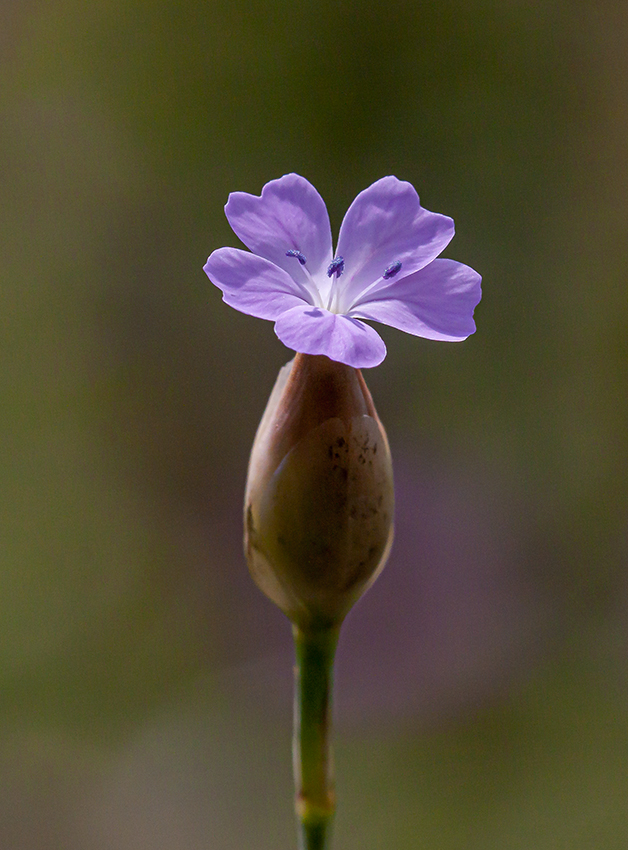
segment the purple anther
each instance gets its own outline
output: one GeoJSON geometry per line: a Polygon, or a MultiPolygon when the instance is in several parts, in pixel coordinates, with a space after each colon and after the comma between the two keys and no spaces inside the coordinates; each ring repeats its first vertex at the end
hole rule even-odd
{"type": "Polygon", "coordinates": [[[343,273],[344,269],[344,260],[342,256],[338,256],[331,262],[327,270],[327,275],[331,278],[334,274],[338,278],[343,273]]]}
{"type": "Polygon", "coordinates": [[[393,278],[400,270],[402,268],[402,264],[400,261],[396,261],[388,266],[385,270],[382,277],[386,280],[393,278]]]}
{"type": "Polygon", "coordinates": [[[301,265],[306,265],[306,257],[299,251],[295,249],[291,249],[285,252],[287,257],[296,257],[301,265]]]}

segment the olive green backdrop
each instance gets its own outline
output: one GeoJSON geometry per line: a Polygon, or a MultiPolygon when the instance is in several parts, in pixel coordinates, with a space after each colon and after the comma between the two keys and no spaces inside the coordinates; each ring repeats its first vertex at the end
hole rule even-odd
{"type": "Polygon", "coordinates": [[[251,585],[240,549],[240,510],[248,450],[278,369],[290,356],[267,324],[226,307],[201,270],[213,248],[238,244],[221,211],[230,190],[259,193],[264,183],[290,170],[305,175],[326,198],[335,233],[353,196],[386,173],[414,183],[426,208],[454,216],[458,233],[446,253],[484,274],[477,334],[461,345],[427,342],[384,328],[389,357],[365,375],[393,446],[398,490],[397,540],[386,572],[348,618],[341,640],[337,680],[338,847],[347,850],[621,849],[628,829],[627,524],[628,15],[624,4],[586,0],[319,2],[154,0],[30,0],[5,3],[0,6],[0,423],[0,845],[13,850],[275,850],[294,847],[290,767],[291,650],[288,623],[251,585]]]}

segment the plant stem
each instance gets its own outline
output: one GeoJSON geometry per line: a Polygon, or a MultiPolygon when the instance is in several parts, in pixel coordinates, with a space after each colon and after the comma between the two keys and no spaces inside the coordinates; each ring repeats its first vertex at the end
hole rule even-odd
{"type": "Polygon", "coordinates": [[[331,745],[331,701],[333,678],[333,665],[339,630],[338,626],[304,631],[297,626],[293,626],[296,655],[294,717],[293,758],[296,797],[295,804],[298,823],[300,850],[325,850],[335,807],[333,780],[333,761],[331,745]]]}

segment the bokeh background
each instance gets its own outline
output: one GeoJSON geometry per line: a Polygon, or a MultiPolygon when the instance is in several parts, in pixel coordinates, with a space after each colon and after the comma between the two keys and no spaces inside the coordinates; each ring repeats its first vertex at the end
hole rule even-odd
{"type": "Polygon", "coordinates": [[[1,459],[0,528],[0,845],[7,850],[276,850],[295,846],[290,767],[291,638],[287,620],[252,586],[241,553],[241,502],[249,447],[278,369],[291,355],[275,338],[271,325],[226,308],[201,271],[211,249],[238,244],[222,213],[229,191],[259,192],[265,182],[290,170],[306,175],[326,199],[335,232],[356,193],[389,172],[414,183],[426,208],[454,216],[458,232],[446,255],[477,268],[485,277],[475,336],[460,345],[432,343],[383,328],[389,357],[366,377],[391,440],[397,477],[397,538],[388,568],[344,624],[337,669],[336,746],[338,796],[335,847],[345,850],[559,850],[624,850],[628,831],[628,401],[628,6],[615,0],[442,0],[438,4],[405,0],[204,0],[5,0],[0,6],[1,459]]]}

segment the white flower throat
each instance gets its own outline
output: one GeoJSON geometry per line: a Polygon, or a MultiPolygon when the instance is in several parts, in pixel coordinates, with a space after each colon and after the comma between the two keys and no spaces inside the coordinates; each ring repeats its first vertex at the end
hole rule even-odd
{"type": "MultiPolygon", "coordinates": [[[[303,253],[296,249],[290,249],[285,252],[286,257],[296,258],[311,282],[311,290],[308,286],[308,292],[314,300],[314,306],[321,307],[332,313],[346,315],[351,315],[351,311],[360,303],[365,295],[381,280],[389,280],[398,274],[402,267],[402,263],[397,260],[387,266],[381,276],[359,293],[358,297],[349,304],[345,305],[342,298],[343,288],[338,285],[334,285],[333,279],[329,292],[328,298],[324,299],[320,288],[306,267],[307,259],[303,253]]],[[[327,269],[327,277],[338,280],[344,271],[345,263],[343,256],[336,256],[329,265],[327,269]]]]}

